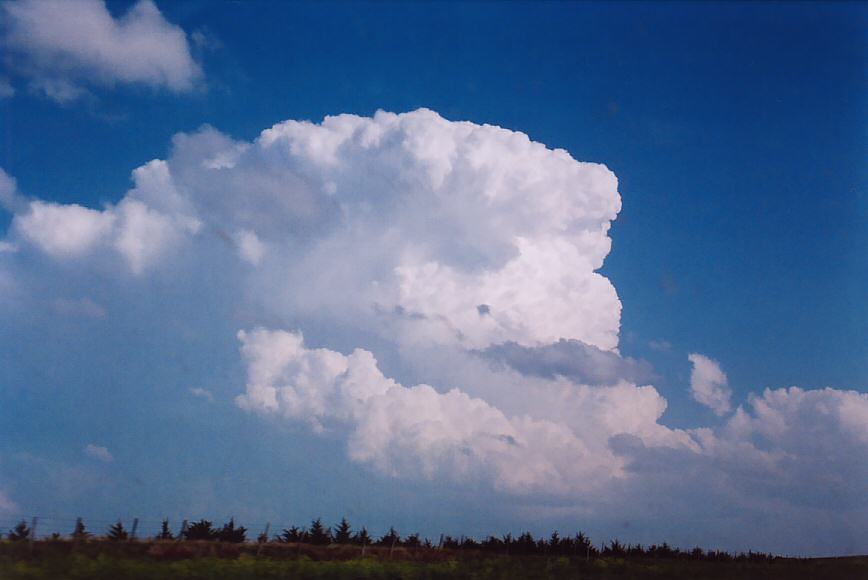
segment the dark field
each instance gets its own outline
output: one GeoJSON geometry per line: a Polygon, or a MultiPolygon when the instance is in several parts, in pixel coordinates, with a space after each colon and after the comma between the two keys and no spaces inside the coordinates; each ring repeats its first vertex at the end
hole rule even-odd
{"type": "Polygon", "coordinates": [[[256,544],[233,545],[208,542],[148,542],[118,543],[91,541],[75,544],[71,541],[37,541],[31,546],[24,542],[0,542],[0,576],[3,580],[48,579],[160,580],[169,579],[374,579],[592,579],[615,578],[636,579],[653,578],[726,579],[868,579],[868,557],[813,559],[776,559],[761,562],[741,561],[720,562],[684,559],[666,560],[599,557],[588,560],[576,557],[516,556],[496,556],[465,551],[395,548],[390,555],[388,548],[368,547],[363,559],[358,546],[336,546],[320,547],[305,545],[267,544],[260,549],[256,544]]]}

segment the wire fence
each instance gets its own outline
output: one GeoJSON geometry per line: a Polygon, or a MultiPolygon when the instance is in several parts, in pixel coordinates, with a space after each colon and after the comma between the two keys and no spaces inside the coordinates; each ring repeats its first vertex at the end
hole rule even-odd
{"type": "Polygon", "coordinates": [[[52,537],[71,538],[79,522],[83,524],[86,532],[93,536],[105,536],[111,527],[120,522],[129,533],[135,526],[137,539],[152,538],[160,533],[164,521],[168,522],[170,532],[176,537],[180,536],[185,522],[193,523],[202,519],[210,521],[218,528],[231,520],[235,521],[236,526],[244,525],[249,539],[255,539],[261,534],[269,530],[269,541],[284,531],[294,526],[301,528],[305,527],[297,524],[272,524],[268,522],[246,523],[237,521],[234,517],[230,516],[223,521],[216,521],[208,517],[192,519],[178,519],[154,517],[139,518],[133,517],[107,519],[103,517],[87,517],[45,514],[24,514],[0,516],[0,536],[5,536],[24,521],[29,530],[35,527],[33,539],[48,539],[52,537]]]}
{"type": "MultiPolygon", "coordinates": [[[[0,516],[0,536],[28,540],[99,538],[110,537],[111,527],[122,524],[126,540],[149,540],[159,537],[165,521],[172,539],[183,540],[196,522],[208,521],[214,535],[228,527],[237,532],[242,525],[245,531],[232,540],[258,543],[278,541],[286,530],[295,529],[295,539],[282,538],[290,543],[315,543],[308,534],[318,521],[321,525],[320,532],[326,534],[326,543],[342,543],[331,538],[330,530],[337,530],[340,524],[331,525],[318,519],[306,526],[296,523],[246,522],[237,520],[232,516],[217,519],[206,517],[191,519],[160,517],[131,517],[121,518],[87,517],[43,513],[0,516]]],[[[463,535],[455,537],[440,534],[439,541],[432,541],[417,534],[402,537],[391,527],[382,535],[367,534],[359,544],[359,533],[363,528],[354,528],[355,534],[350,542],[364,546],[408,546],[416,548],[492,550],[509,554],[560,554],[590,558],[599,556],[674,558],[721,560],[733,559],[770,560],[778,556],[762,552],[732,553],[722,550],[683,549],[663,543],[644,546],[625,544],[615,540],[595,546],[583,533],[562,537],[555,533],[548,538],[544,536],[535,538],[526,532],[516,537],[509,533],[499,537],[491,535],[480,541],[463,535]]]]}

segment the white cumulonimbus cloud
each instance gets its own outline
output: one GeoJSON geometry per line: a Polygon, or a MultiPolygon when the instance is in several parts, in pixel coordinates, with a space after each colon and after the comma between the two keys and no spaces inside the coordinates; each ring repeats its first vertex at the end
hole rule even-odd
{"type": "Polygon", "coordinates": [[[14,56],[14,72],[28,78],[32,88],[59,102],[72,101],[87,93],[87,86],[94,84],[109,86],[119,83],[137,84],[179,92],[191,91],[202,78],[201,68],[192,57],[186,33],[179,27],[167,22],[152,0],[140,0],[119,18],[114,18],[102,0],[17,0],[0,3],[0,13],[3,17],[2,40],[4,48],[14,56]]]}
{"type": "Polygon", "coordinates": [[[691,396],[698,402],[710,408],[717,416],[722,416],[731,410],[731,400],[732,392],[727,377],[716,361],[698,353],[692,353],[687,357],[693,366],[690,378],[690,384],[691,396]]]}
{"type": "MultiPolygon", "coordinates": [[[[236,323],[247,380],[235,402],[253,414],[279,418],[341,439],[350,459],[388,476],[477,483],[512,496],[546,497],[548,501],[641,511],[640,500],[624,502],[624,489],[638,497],[656,485],[681,492],[655,496],[665,503],[700,497],[689,509],[720,503],[733,513],[758,514],[771,505],[795,518],[806,517],[805,497],[818,499],[818,488],[835,489],[829,514],[865,513],[868,508],[855,490],[868,486],[868,469],[847,464],[849,458],[868,454],[868,396],[854,391],[779,389],[752,396],[714,428],[673,429],[663,423],[667,401],[649,382],[654,375],[643,363],[621,357],[618,350],[621,304],[612,282],[598,272],[610,249],[609,228],[621,207],[616,178],[604,165],[578,162],[563,150],[551,150],[522,134],[493,126],[449,121],[425,109],[404,114],[338,115],[318,124],[288,120],[265,130],[252,142],[235,140],[210,127],[175,136],[167,159],[151,161],[132,171],[133,186],[119,201],[97,209],[23,198],[10,179],[0,181],[0,199],[14,215],[4,244],[16,251],[0,252],[0,280],[34,280],[45,267],[56,289],[55,277],[84,272],[117,305],[140,299],[134,289],[153,278],[182,279],[197,301],[221,292],[208,316],[236,323]]],[[[717,362],[692,353],[691,395],[722,417],[732,411],[731,390],[717,362]]],[[[156,304],[176,298],[170,283],[148,286],[156,304]]],[[[57,295],[54,304],[83,306],[86,299],[57,295]]]]}
{"type": "Polygon", "coordinates": [[[348,317],[362,317],[388,334],[399,333],[406,342],[457,344],[476,349],[508,341],[531,347],[569,337],[608,351],[617,348],[621,304],[611,283],[597,272],[610,248],[609,227],[621,205],[615,176],[601,165],[576,162],[563,150],[552,151],[520,134],[495,127],[449,122],[428,110],[402,115],[379,112],[372,119],[346,115],[328,118],[320,125],[290,120],[267,130],[252,144],[235,142],[208,127],[193,135],[176,135],[171,159],[155,160],[133,171],[135,187],[116,205],[101,209],[33,201],[13,219],[13,235],[59,259],[81,259],[105,253],[119,255],[130,271],[139,275],[205,226],[221,235],[246,263],[300,282],[292,293],[277,293],[275,307],[285,311],[311,313],[325,310],[348,317]],[[348,301],[339,288],[354,288],[354,298],[348,301]]]}

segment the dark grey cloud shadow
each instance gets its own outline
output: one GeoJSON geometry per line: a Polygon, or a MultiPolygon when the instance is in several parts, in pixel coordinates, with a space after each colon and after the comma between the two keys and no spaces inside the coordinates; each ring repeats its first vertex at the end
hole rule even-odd
{"type": "Polygon", "coordinates": [[[656,376],[650,362],[621,356],[574,339],[561,339],[557,342],[545,346],[527,347],[510,341],[475,352],[481,357],[508,367],[525,375],[551,379],[560,376],[579,383],[601,385],[612,385],[622,380],[635,383],[650,383],[656,376]]]}

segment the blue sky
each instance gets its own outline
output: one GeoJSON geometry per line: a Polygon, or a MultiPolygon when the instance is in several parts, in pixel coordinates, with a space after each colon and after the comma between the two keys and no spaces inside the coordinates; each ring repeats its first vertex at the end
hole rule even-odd
{"type": "MultiPolygon", "coordinates": [[[[523,403],[475,383],[477,359],[451,374],[428,367],[456,346],[418,342],[429,330],[384,329],[343,304],[357,299],[336,297],[331,317],[281,294],[294,269],[295,245],[268,241],[263,224],[243,222],[271,251],[255,279],[225,264],[208,243],[174,248],[182,263],[119,274],[101,257],[56,259],[36,229],[32,206],[0,213],[10,251],[0,254],[0,270],[17,287],[3,314],[0,335],[0,484],[11,512],[81,514],[107,519],[122,514],[244,516],[255,522],[352,516],[373,528],[394,524],[434,534],[580,527],[605,538],[617,535],[629,541],[670,541],[805,553],[866,551],[864,528],[854,517],[867,509],[855,496],[866,467],[816,463],[818,450],[799,440],[797,424],[810,414],[835,448],[860,450],[868,438],[841,426],[864,413],[868,375],[868,237],[865,7],[854,3],[611,4],[161,3],[148,17],[184,34],[177,58],[142,43],[142,68],[82,56],[74,30],[63,47],[44,45],[14,17],[3,31],[0,167],[16,181],[15,197],[117,210],[132,186],[131,171],[153,159],[168,159],[171,174],[193,171],[174,135],[210,126],[235,142],[251,142],[264,130],[284,120],[322,121],[326,115],[434,110],[444,119],[501,126],[585,162],[604,163],[617,177],[622,208],[610,230],[611,248],[602,269],[621,302],[618,359],[638,363],[668,408],[656,421],[677,435],[709,428],[722,440],[734,431],[740,404],[757,424],[745,438],[764,452],[796,453],[791,485],[751,487],[750,478],[705,444],[698,458],[662,459],[658,436],[636,431],[645,453],[630,446],[631,476],[617,480],[631,498],[648,489],[670,496],[677,488],[653,466],[706,460],[720,471],[719,513],[700,516],[702,498],[632,515],[605,515],[597,492],[540,483],[523,490],[499,476],[409,471],[344,454],[346,424],[320,433],[299,410],[244,408],[234,397],[251,393],[251,360],[239,356],[238,330],[260,327],[305,334],[305,343],[347,355],[358,347],[373,352],[384,375],[407,385],[428,381],[441,394],[456,384],[513,419],[523,403]],[[831,386],[833,401],[779,402],[788,438],[763,431],[764,414],[748,400],[793,385],[812,392],[831,386]],[[830,540],[758,524],[771,517],[790,523],[821,519],[830,540]],[[843,480],[833,493],[802,472],[832,471],[843,480]],[[726,493],[735,491],[749,504],[786,502],[787,508],[740,510],[726,493]],[[497,508],[488,491],[524,497],[512,513],[497,508]],[[730,392],[728,408],[696,401],[702,391],[730,392]],[[109,449],[114,460],[105,463],[81,452],[88,443],[109,449]],[[827,425],[829,405],[839,409],[841,424],[827,425]],[[707,356],[708,368],[689,362],[691,352],[707,356]],[[62,98],[45,87],[75,87],[62,98]],[[81,485],[54,481],[62,470],[81,485]],[[746,539],[731,521],[753,526],[746,539]],[[51,471],[52,485],[33,489],[51,471]]],[[[571,349],[611,349],[590,314],[567,331],[558,326],[477,339],[466,351],[486,350],[507,339],[526,349],[540,379],[552,362],[544,346],[561,338],[584,343],[564,350],[578,377],[603,360],[571,349]]],[[[211,195],[240,200],[230,214],[243,214],[249,192],[241,177],[225,188],[190,176],[185,188],[203,187],[195,219],[202,220],[211,195]]],[[[365,164],[397,200],[406,194],[387,156],[365,164]]],[[[451,245],[431,241],[460,223],[433,224],[426,247],[447,248],[433,257],[448,265],[451,245]]],[[[472,181],[455,185],[459,196],[437,215],[465,214],[461,193],[474,187],[472,181]]],[[[419,312],[449,316],[453,305],[416,302],[419,312]]],[[[132,4],[108,3],[110,16],[120,23],[132,4]]],[[[533,207],[553,188],[554,181],[524,198],[533,207]]],[[[379,189],[361,187],[359,195],[376,207],[379,189]]],[[[606,311],[610,304],[596,294],[578,298],[606,311]]],[[[274,231],[324,227],[287,222],[274,231]]],[[[265,151],[249,166],[273,168],[265,151]]],[[[293,159],[292,174],[313,169],[293,159]]],[[[11,2],[3,10],[28,9],[29,3],[11,2]]],[[[209,152],[218,138],[198,136],[209,152]]],[[[483,231],[490,214],[475,216],[483,231]]],[[[413,309],[399,300],[395,313],[413,309]]]]}

